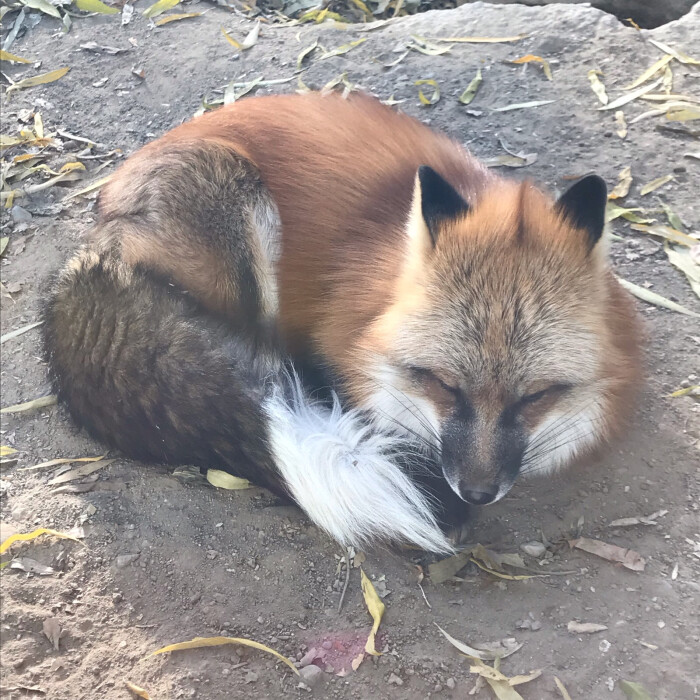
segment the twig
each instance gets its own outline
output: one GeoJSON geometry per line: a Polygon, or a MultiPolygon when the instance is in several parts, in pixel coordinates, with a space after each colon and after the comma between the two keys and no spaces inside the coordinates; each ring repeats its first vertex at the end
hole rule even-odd
{"type": "Polygon", "coordinates": [[[429,609],[433,609],[427,598],[424,590],[420,582],[419,581],[418,585],[421,591],[423,597],[429,609]]]}
{"type": "Polygon", "coordinates": [[[348,588],[350,576],[350,548],[347,547],[345,556],[346,562],[346,575],[344,585],[341,594],[338,606],[338,613],[340,614],[346,593],[348,588]]]}

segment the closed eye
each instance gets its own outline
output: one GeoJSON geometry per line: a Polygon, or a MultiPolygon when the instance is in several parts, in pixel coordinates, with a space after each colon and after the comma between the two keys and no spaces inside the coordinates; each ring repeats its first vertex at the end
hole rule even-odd
{"type": "Polygon", "coordinates": [[[523,406],[535,404],[545,398],[561,394],[572,388],[572,385],[563,383],[554,384],[540,391],[522,397],[517,403],[518,406],[523,406]]]}
{"type": "Polygon", "coordinates": [[[436,375],[432,370],[425,368],[414,366],[408,366],[407,368],[409,372],[419,379],[427,379],[435,382],[441,386],[445,390],[457,396],[461,394],[460,388],[449,384],[436,375]]]}

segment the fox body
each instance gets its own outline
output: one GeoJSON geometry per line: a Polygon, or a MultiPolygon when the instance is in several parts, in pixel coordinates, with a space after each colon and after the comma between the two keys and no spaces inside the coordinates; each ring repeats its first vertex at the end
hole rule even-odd
{"type": "Polygon", "coordinates": [[[639,372],[639,331],[633,305],[608,268],[603,233],[606,187],[595,175],[582,179],[555,202],[530,184],[499,179],[453,141],[366,96],[306,95],[250,98],[183,124],[130,157],[100,193],[98,220],[86,244],[61,274],[45,313],[45,344],[57,389],[76,420],[102,440],[144,460],[222,468],[294,498],[314,521],[345,545],[377,540],[401,541],[436,551],[450,549],[441,527],[447,502],[485,505],[503,496],[520,473],[546,472],[583,459],[618,433],[628,414],[639,372]],[[313,390],[326,385],[334,391],[325,401],[313,390]]]}

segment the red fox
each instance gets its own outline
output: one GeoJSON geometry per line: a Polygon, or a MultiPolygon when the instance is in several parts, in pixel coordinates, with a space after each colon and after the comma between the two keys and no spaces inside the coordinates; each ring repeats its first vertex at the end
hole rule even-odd
{"type": "Polygon", "coordinates": [[[608,269],[604,237],[605,183],[595,175],[582,178],[554,202],[528,182],[513,182],[494,175],[455,142],[370,97],[309,94],[249,98],[183,124],[130,157],[100,193],[98,220],[85,247],[68,263],[45,310],[45,345],[57,391],[76,421],[101,440],[134,457],[164,463],[188,463],[227,470],[295,500],[317,524],[344,545],[390,540],[437,552],[451,549],[444,525],[454,503],[484,505],[502,499],[518,476],[549,472],[586,457],[618,433],[630,411],[640,371],[640,332],[633,303],[608,269]]]}

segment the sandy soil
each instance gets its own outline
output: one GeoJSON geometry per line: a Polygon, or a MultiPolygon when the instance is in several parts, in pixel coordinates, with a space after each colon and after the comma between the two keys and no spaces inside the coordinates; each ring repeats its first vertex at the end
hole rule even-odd
{"type": "MultiPolygon", "coordinates": [[[[57,569],[53,575],[39,576],[8,568],[1,573],[2,697],[115,700],[130,697],[124,678],[147,688],[153,698],[249,698],[306,697],[311,691],[271,656],[235,646],[143,658],[160,646],[198,636],[227,635],[256,639],[297,660],[313,647],[328,651],[328,664],[339,672],[362,646],[371,622],[362,600],[359,569],[352,569],[344,609],[336,612],[344,575],[338,571],[341,552],[297,510],[258,490],[230,492],[175,478],[167,470],[116,458],[84,494],[56,493],[47,483],[54,470],[19,471],[44,460],[102,454],[102,448],[72,426],[63,409],[54,407],[29,414],[3,416],[2,443],[19,449],[17,465],[2,468],[2,537],[44,526],[66,531],[82,523],[85,545],[46,537],[11,550],[57,569]],[[64,630],[56,651],[41,630],[51,617],[64,630]]],[[[700,161],[683,156],[699,147],[696,139],[656,129],[662,118],[649,118],[631,126],[624,141],[615,134],[612,112],[599,111],[586,74],[598,67],[613,97],[662,54],[646,40],[651,36],[697,54],[700,12],[649,33],[640,33],[596,10],[579,6],[537,8],[473,5],[397,21],[367,33],[324,26],[264,27],[258,44],[240,57],[219,33],[222,24],[241,40],[251,25],[221,8],[192,3],[206,15],[154,29],[137,13],[126,28],[107,15],[75,21],[68,35],[49,17],[12,45],[13,53],[42,60],[41,70],[2,64],[13,79],[70,65],[72,71],[55,83],[15,93],[4,109],[3,133],[16,133],[18,110],[37,107],[49,133],[58,128],[127,154],[189,116],[231,80],[294,78],[258,92],[295,90],[296,55],[317,38],[329,49],[366,36],[367,40],[345,56],[310,60],[303,82],[317,88],[345,70],[349,80],[385,98],[403,99],[400,108],[457,137],[484,159],[502,154],[499,137],[514,150],[538,154],[536,163],[512,175],[532,178],[552,189],[564,189],[566,177],[596,170],[612,184],[628,164],[635,179],[626,206],[656,207],[663,199],[693,231],[700,230],[700,161]],[[439,57],[412,52],[394,68],[384,69],[413,34],[435,36],[529,34],[518,43],[464,44],[439,57]],[[419,105],[415,79],[437,79],[443,96],[433,108],[419,105]],[[515,66],[503,62],[532,52],[549,59],[555,76],[550,83],[537,65],[515,66]],[[456,100],[480,66],[485,78],[469,113],[456,100]],[[639,186],[670,172],[675,180],[644,198],[639,186]],[[118,55],[96,54],[78,48],[89,41],[129,50],[118,55]],[[534,100],[557,100],[542,107],[502,112],[490,108],[534,100]]],[[[321,698],[467,698],[476,681],[467,661],[441,637],[433,622],[469,644],[515,637],[524,646],[501,664],[508,676],[542,668],[542,677],[518,688],[525,699],[561,698],[553,678],[558,675],[574,699],[623,698],[620,680],[640,681],[657,700],[691,699],[700,692],[700,539],[697,406],[691,398],[668,399],[668,394],[699,373],[700,328],[696,319],[639,303],[648,329],[649,378],[630,437],[598,463],[554,479],[519,484],[505,500],[480,512],[468,537],[501,552],[515,552],[531,540],[554,542],[544,564],[525,556],[531,568],[574,573],[514,581],[499,579],[469,564],[456,579],[437,585],[426,579],[420,592],[417,565],[432,561],[415,553],[367,552],[363,568],[387,597],[377,648],[387,651],[345,677],[324,672],[313,690],[321,698]],[[647,561],[644,572],[634,572],[567,546],[565,540],[579,533],[638,551],[647,561]],[[653,526],[609,527],[616,518],[649,514],[668,510],[653,526]],[[590,635],[567,632],[569,621],[600,623],[608,629],[590,635]]],[[[14,293],[2,301],[2,333],[36,321],[49,277],[75,248],[94,215],[90,198],[62,199],[85,183],[71,183],[16,201],[34,216],[25,224],[2,218],[10,242],[1,264],[3,282],[14,293]]],[[[617,222],[611,256],[618,274],[699,310],[686,279],[669,264],[660,243],[617,222]]],[[[50,393],[36,329],[2,345],[2,406],[50,393]]],[[[699,94],[700,71],[674,61],[674,92],[699,94]]],[[[72,160],[84,145],[63,137],[65,151],[49,161],[54,168],[72,160]]],[[[624,108],[628,119],[650,108],[638,101],[624,108]]],[[[493,697],[487,687],[473,697],[493,697]]],[[[84,161],[92,172],[100,161],[84,161]]]]}

